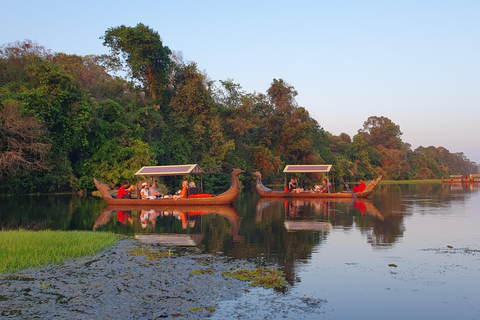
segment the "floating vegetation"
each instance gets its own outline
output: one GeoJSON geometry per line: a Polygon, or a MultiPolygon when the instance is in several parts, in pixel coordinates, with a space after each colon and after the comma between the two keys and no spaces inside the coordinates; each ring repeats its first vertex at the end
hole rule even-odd
{"type": "Polygon", "coordinates": [[[421,251],[432,251],[438,254],[465,254],[472,255],[476,256],[480,254],[480,250],[466,247],[467,248],[455,248],[449,245],[445,248],[433,248],[421,249],[421,251]]]}
{"type": "Polygon", "coordinates": [[[206,270],[196,270],[192,271],[192,274],[195,275],[213,274],[214,272],[210,269],[206,270]]]}
{"type": "MultiPolygon", "coordinates": [[[[192,308],[187,311],[189,312],[202,312],[205,309],[200,308],[192,308]]],[[[215,312],[216,310],[215,308],[205,307],[206,312],[207,311],[211,312],[215,312]]]]}
{"type": "Polygon", "coordinates": [[[134,248],[136,249],[125,251],[128,253],[135,256],[146,256],[146,260],[149,261],[157,261],[165,257],[171,257],[173,254],[170,250],[167,252],[150,251],[150,250],[143,248],[134,248]]]}
{"type": "Polygon", "coordinates": [[[268,289],[276,287],[285,287],[286,283],[283,272],[279,270],[259,269],[252,271],[242,269],[234,272],[223,272],[222,275],[232,277],[239,280],[246,281],[251,281],[250,286],[259,286],[268,289]]]}
{"type": "Polygon", "coordinates": [[[50,287],[52,285],[48,283],[41,283],[39,286],[40,289],[45,289],[50,287]]]}
{"type": "Polygon", "coordinates": [[[392,264],[387,265],[390,267],[396,267],[394,268],[399,267],[397,265],[392,263],[392,264]]]}

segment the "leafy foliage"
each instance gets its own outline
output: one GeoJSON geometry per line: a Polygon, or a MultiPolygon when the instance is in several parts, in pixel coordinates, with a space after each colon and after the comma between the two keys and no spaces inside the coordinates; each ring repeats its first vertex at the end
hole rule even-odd
{"type": "MultiPolygon", "coordinates": [[[[93,188],[93,176],[113,186],[125,180],[133,183],[133,175],[141,166],[198,163],[206,171],[216,175],[204,178],[204,187],[212,189],[230,184],[229,170],[236,167],[251,172],[260,171],[266,183],[284,182],[282,168],[287,164],[305,164],[328,163],[334,165],[337,177],[371,179],[382,173],[385,179],[425,179],[476,172],[479,167],[460,153],[451,153],[443,147],[422,147],[412,150],[409,144],[402,141],[400,127],[384,116],[370,116],[355,136],[351,137],[344,133],[335,136],[325,131],[306,109],[296,103],[297,90],[282,79],[274,79],[265,93],[247,93],[231,79],[220,80],[218,88],[194,62],[184,62],[179,54],[164,46],[159,33],[140,23],[133,27],[120,26],[108,29],[102,38],[113,55],[83,56],[54,53],[29,40],[0,46],[0,193],[70,191],[93,188]],[[122,69],[129,74],[124,78],[114,75],[122,69]]],[[[249,174],[241,176],[244,184],[252,180],[249,174]]]]}

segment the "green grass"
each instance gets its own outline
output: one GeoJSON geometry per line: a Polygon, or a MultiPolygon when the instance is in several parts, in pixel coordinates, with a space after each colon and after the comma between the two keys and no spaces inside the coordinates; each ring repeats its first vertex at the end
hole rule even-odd
{"type": "Polygon", "coordinates": [[[66,259],[79,257],[87,255],[92,255],[109,247],[117,242],[119,238],[115,234],[109,233],[82,231],[34,231],[16,230],[14,231],[0,231],[0,274],[11,272],[31,267],[38,267],[51,264],[60,264],[66,259]]]}

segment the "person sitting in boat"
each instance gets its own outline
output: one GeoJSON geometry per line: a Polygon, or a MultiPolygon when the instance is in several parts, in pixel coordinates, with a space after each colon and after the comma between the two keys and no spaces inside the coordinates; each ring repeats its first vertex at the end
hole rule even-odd
{"type": "Polygon", "coordinates": [[[296,189],[295,180],[292,178],[289,183],[288,186],[288,192],[292,192],[296,189]]]}
{"type": "Polygon", "coordinates": [[[163,195],[159,193],[159,191],[155,188],[156,186],[155,182],[152,182],[152,184],[150,188],[149,187],[149,191],[150,195],[156,196],[158,199],[158,197],[162,197],[163,195]]]}
{"type": "Polygon", "coordinates": [[[118,191],[117,196],[119,199],[126,198],[131,198],[131,195],[129,194],[133,188],[134,186],[132,185],[128,188],[127,189],[128,185],[127,182],[124,182],[121,187],[120,187],[118,191]]]}
{"type": "Polygon", "coordinates": [[[304,191],[304,189],[303,188],[299,188],[298,181],[297,179],[294,179],[294,186],[295,188],[291,191],[295,193],[300,193],[304,191]]]}
{"type": "Polygon", "coordinates": [[[353,193],[362,192],[364,191],[366,186],[363,179],[360,179],[360,183],[358,187],[354,186],[353,187],[352,189],[353,193]]]}
{"type": "Polygon", "coordinates": [[[183,181],[182,185],[182,189],[180,193],[180,194],[172,196],[175,201],[180,198],[186,198],[188,186],[188,182],[187,181],[183,181]]]}
{"type": "Polygon", "coordinates": [[[324,179],[323,181],[324,183],[320,189],[319,192],[322,193],[331,193],[331,188],[332,186],[328,179],[324,179]]]}
{"type": "Polygon", "coordinates": [[[150,194],[148,187],[148,183],[144,182],[142,185],[141,194],[141,198],[144,199],[156,199],[156,196],[150,194]]]}

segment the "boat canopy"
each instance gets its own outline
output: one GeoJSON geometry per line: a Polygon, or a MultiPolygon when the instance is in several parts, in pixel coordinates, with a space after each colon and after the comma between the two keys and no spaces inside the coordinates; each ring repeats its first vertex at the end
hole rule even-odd
{"type": "Polygon", "coordinates": [[[157,166],[147,166],[143,167],[135,173],[135,176],[161,176],[184,175],[201,175],[205,172],[196,164],[188,164],[186,165],[179,165],[157,166]]]}
{"type": "Polygon", "coordinates": [[[332,165],[287,165],[284,170],[283,172],[286,173],[325,173],[334,172],[334,170],[332,165]]]}

